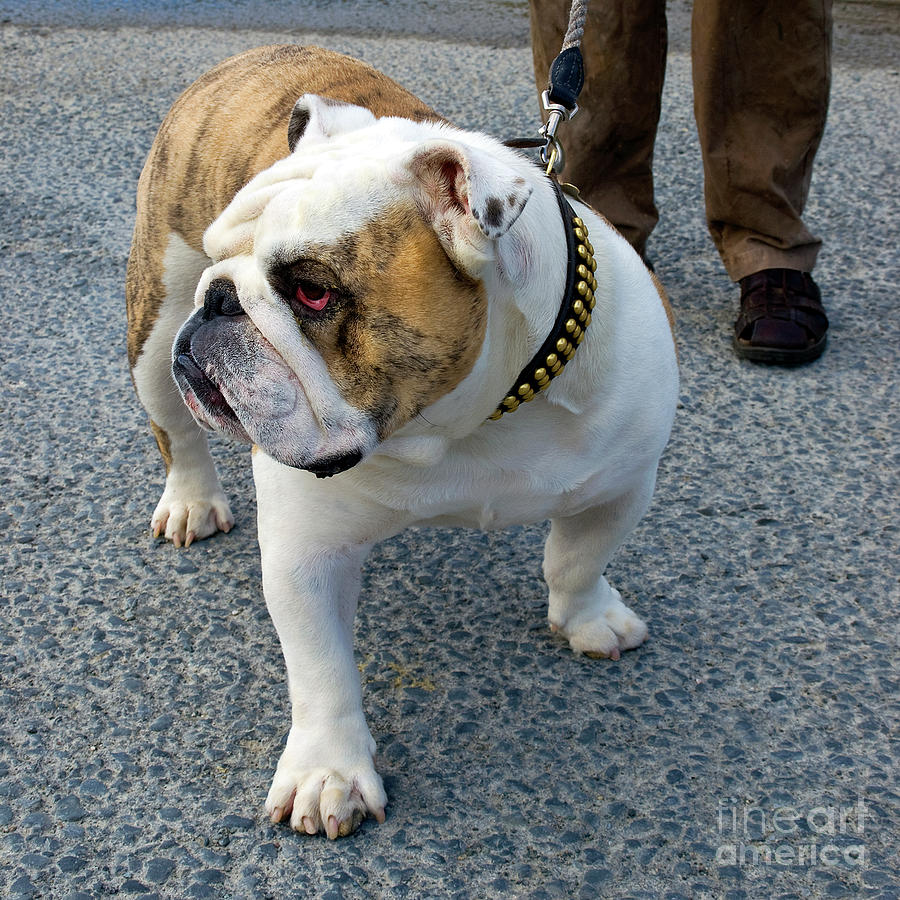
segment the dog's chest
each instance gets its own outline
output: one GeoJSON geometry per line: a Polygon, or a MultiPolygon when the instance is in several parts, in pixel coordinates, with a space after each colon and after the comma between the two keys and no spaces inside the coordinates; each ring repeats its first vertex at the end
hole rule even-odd
{"type": "Polygon", "coordinates": [[[390,442],[377,455],[344,476],[359,490],[377,503],[408,513],[411,522],[444,526],[497,529],[575,514],[603,500],[610,490],[618,490],[643,463],[635,449],[616,446],[615,435],[606,435],[589,414],[576,416],[538,400],[521,412],[518,423],[513,415],[500,425],[489,422],[464,441],[445,442],[438,438],[415,438],[390,442]]]}

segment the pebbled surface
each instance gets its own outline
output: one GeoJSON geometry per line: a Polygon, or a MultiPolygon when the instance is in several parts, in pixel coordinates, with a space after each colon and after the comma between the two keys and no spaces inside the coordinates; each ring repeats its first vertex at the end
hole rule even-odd
{"type": "MultiPolygon", "coordinates": [[[[650,629],[648,642],[614,662],[577,657],[548,629],[540,567],[543,527],[496,533],[414,530],[377,548],[366,569],[356,636],[367,712],[388,797],[387,822],[365,821],[355,836],[333,843],[272,825],[262,805],[289,727],[280,651],[262,602],[249,458],[220,443],[215,449],[237,524],[233,531],[180,550],[150,536],[146,524],[163,484],[162,467],[127,378],[122,290],[137,175],[158,123],[178,92],[218,59],[253,45],[285,40],[312,41],[361,56],[409,85],[453,120],[502,135],[532,133],[536,108],[525,36],[491,56],[504,90],[484,83],[484,48],[459,41],[303,32],[317,17],[310,3],[297,27],[139,27],[111,16],[114,28],[25,24],[21,4],[3,2],[0,31],[0,220],[0,414],[0,894],[12,897],[279,897],[303,892],[329,898],[402,897],[896,897],[900,879],[898,588],[900,432],[897,416],[897,66],[838,56],[831,115],[814,182],[809,221],[827,243],[816,272],[832,322],[832,342],[822,361],[794,372],[767,370],[732,358],[729,335],[738,300],[705,236],[687,57],[672,53],[656,165],[662,221],[650,251],[678,315],[683,372],[682,405],[652,510],[610,566],[610,580],[650,629]],[[865,810],[829,820],[829,808],[865,810]]],[[[895,42],[888,28],[871,40],[895,42]]]]}

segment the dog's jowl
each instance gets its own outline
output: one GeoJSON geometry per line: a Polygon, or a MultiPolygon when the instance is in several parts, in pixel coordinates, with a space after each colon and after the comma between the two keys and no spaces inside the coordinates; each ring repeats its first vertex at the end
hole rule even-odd
{"type": "Polygon", "coordinates": [[[485,135],[457,130],[390,79],[357,61],[315,48],[271,47],[244,53],[217,66],[180,97],[161,127],[139,182],[137,219],[127,276],[128,349],[134,382],[166,465],[166,484],[150,525],[179,547],[231,528],[232,516],[208,450],[206,434],[212,430],[252,445],[265,599],[282,644],[292,705],[292,725],[266,803],[270,816],[304,832],[346,836],[369,814],[382,821],[387,800],[373,761],[375,746],[364,718],[351,636],[363,561],[374,543],[414,523],[492,527],[552,520],[544,558],[550,625],[577,651],[612,658],[644,641],[648,629],[604,578],[606,563],[648,507],[677,401],[677,368],[664,295],[632,249],[598,214],[570,198],[528,160],[485,135]]]}

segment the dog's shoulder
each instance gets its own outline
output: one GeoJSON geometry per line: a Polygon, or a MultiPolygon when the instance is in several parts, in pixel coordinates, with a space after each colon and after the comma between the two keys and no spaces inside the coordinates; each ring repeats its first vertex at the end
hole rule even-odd
{"type": "MultiPolygon", "coordinates": [[[[650,274],[652,282],[666,315],[673,342],[676,346],[677,354],[676,323],[674,312],[667,292],[662,282],[654,270],[645,259],[641,259],[650,274]]],[[[620,235],[622,234],[611,221],[599,211],[589,204],[581,197],[576,194],[578,201],[598,219],[603,226],[620,235]]]]}

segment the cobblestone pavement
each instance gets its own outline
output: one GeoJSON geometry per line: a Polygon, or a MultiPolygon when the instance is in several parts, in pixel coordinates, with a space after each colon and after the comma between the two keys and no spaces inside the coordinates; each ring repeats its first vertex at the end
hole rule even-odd
{"type": "MultiPolygon", "coordinates": [[[[700,161],[691,116],[689,60],[673,43],[657,161],[661,223],[650,250],[677,310],[683,376],[681,406],[653,508],[611,565],[611,579],[652,626],[649,643],[614,663],[575,658],[546,628],[540,557],[544,526],[499,533],[412,531],[377,548],[365,570],[356,639],[367,707],[390,800],[387,821],[334,844],[268,824],[261,806],[288,724],[280,651],[262,600],[248,454],[222,443],[215,448],[239,524],[233,532],[179,551],[149,537],[147,524],[162,484],[161,467],[129,382],[124,349],[123,281],[137,175],[159,121],[178,92],[217,60],[253,45],[283,41],[314,42],[360,56],[394,76],[460,124],[504,136],[532,132],[536,115],[523,3],[501,4],[513,18],[477,43],[462,25],[422,39],[412,27],[318,33],[345,4],[301,3],[296,26],[260,12],[243,28],[239,4],[223,5],[223,19],[133,21],[112,3],[92,20],[77,5],[0,2],[0,328],[0,534],[0,895],[14,897],[612,897],[681,898],[896,897],[900,894],[898,757],[898,499],[900,495],[897,154],[900,136],[897,30],[886,5],[884,28],[841,24],[831,113],[807,218],[826,243],[817,270],[833,325],[831,345],[821,361],[797,371],[769,370],[734,360],[729,345],[737,298],[704,234],[700,161]],[[490,41],[494,82],[482,75],[490,41]]],[[[364,12],[396,25],[389,4],[370,2],[364,12]]]]}

